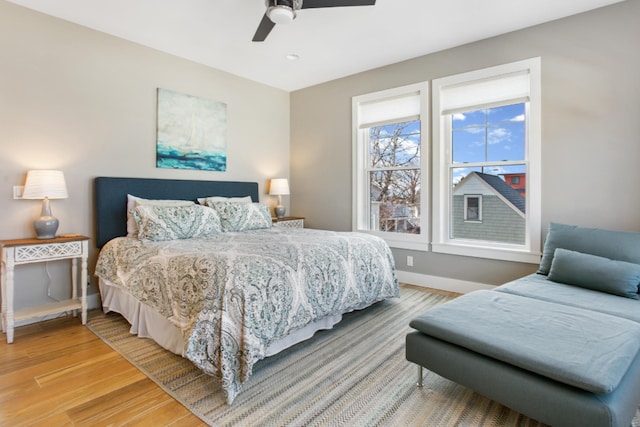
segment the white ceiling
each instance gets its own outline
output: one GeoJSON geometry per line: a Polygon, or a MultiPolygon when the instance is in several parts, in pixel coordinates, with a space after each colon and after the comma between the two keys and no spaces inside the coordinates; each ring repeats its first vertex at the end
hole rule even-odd
{"type": "Polygon", "coordinates": [[[265,11],[265,0],[9,0],[14,3],[91,28],[275,87],[291,91],[404,60],[575,14],[622,1],[613,0],[378,0],[375,6],[346,7],[300,10],[294,22],[288,25],[277,25],[263,43],[250,41],[265,11]],[[287,54],[297,54],[300,58],[297,62],[286,59],[287,54]]]}

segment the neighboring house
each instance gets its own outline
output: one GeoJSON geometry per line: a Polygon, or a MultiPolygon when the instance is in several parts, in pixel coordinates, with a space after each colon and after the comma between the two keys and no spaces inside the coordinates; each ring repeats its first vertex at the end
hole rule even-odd
{"type": "Polygon", "coordinates": [[[371,194],[372,200],[370,203],[371,214],[370,212],[370,229],[377,231],[391,231],[403,233],[420,233],[419,221],[420,217],[419,206],[415,204],[406,204],[408,203],[394,204],[392,201],[384,199],[380,201],[380,191],[375,185],[371,185],[371,194]]]}
{"type": "Polygon", "coordinates": [[[505,182],[517,191],[519,192],[522,197],[526,197],[526,173],[511,173],[509,174],[499,174],[504,177],[505,182]]]}
{"type": "Polygon", "coordinates": [[[487,240],[497,242],[520,244],[524,243],[526,227],[525,214],[525,198],[515,189],[498,176],[473,171],[460,181],[455,187],[453,193],[453,222],[452,237],[458,239],[487,240]]]}

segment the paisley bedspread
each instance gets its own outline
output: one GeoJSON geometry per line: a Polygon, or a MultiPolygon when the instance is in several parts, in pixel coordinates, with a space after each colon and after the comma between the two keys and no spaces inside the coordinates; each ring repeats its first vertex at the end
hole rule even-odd
{"type": "Polygon", "coordinates": [[[186,344],[185,356],[206,373],[219,376],[230,405],[241,390],[241,384],[251,376],[253,364],[265,357],[265,351],[270,343],[320,318],[352,311],[399,294],[393,259],[390,249],[383,240],[367,234],[273,227],[269,229],[223,233],[201,238],[155,242],[142,241],[135,238],[116,238],[102,248],[96,268],[96,275],[126,289],[129,293],[167,318],[181,330],[186,344]]]}

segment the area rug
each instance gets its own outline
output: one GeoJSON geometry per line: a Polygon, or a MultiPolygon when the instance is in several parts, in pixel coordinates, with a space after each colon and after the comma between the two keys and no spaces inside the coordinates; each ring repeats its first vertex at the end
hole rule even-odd
{"type": "Polygon", "coordinates": [[[194,414],[211,426],[520,426],[534,427],[541,424],[426,370],[424,389],[416,388],[417,366],[406,361],[404,354],[405,336],[410,330],[408,321],[429,307],[448,301],[450,297],[410,287],[402,287],[400,298],[381,302],[365,310],[347,314],[333,330],[318,332],[313,338],[258,363],[252,376],[232,405],[227,405],[217,379],[204,374],[188,361],[161,348],[149,339],[140,339],[130,334],[127,322],[118,314],[101,315],[90,319],[89,328],[194,414]]]}

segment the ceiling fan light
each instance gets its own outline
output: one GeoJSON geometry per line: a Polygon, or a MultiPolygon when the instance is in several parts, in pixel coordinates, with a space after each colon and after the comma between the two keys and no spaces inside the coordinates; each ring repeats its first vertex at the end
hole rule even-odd
{"type": "Polygon", "coordinates": [[[295,11],[291,8],[287,6],[281,5],[277,5],[269,8],[267,14],[270,20],[276,24],[286,24],[291,23],[295,19],[296,15],[295,11]]]}

